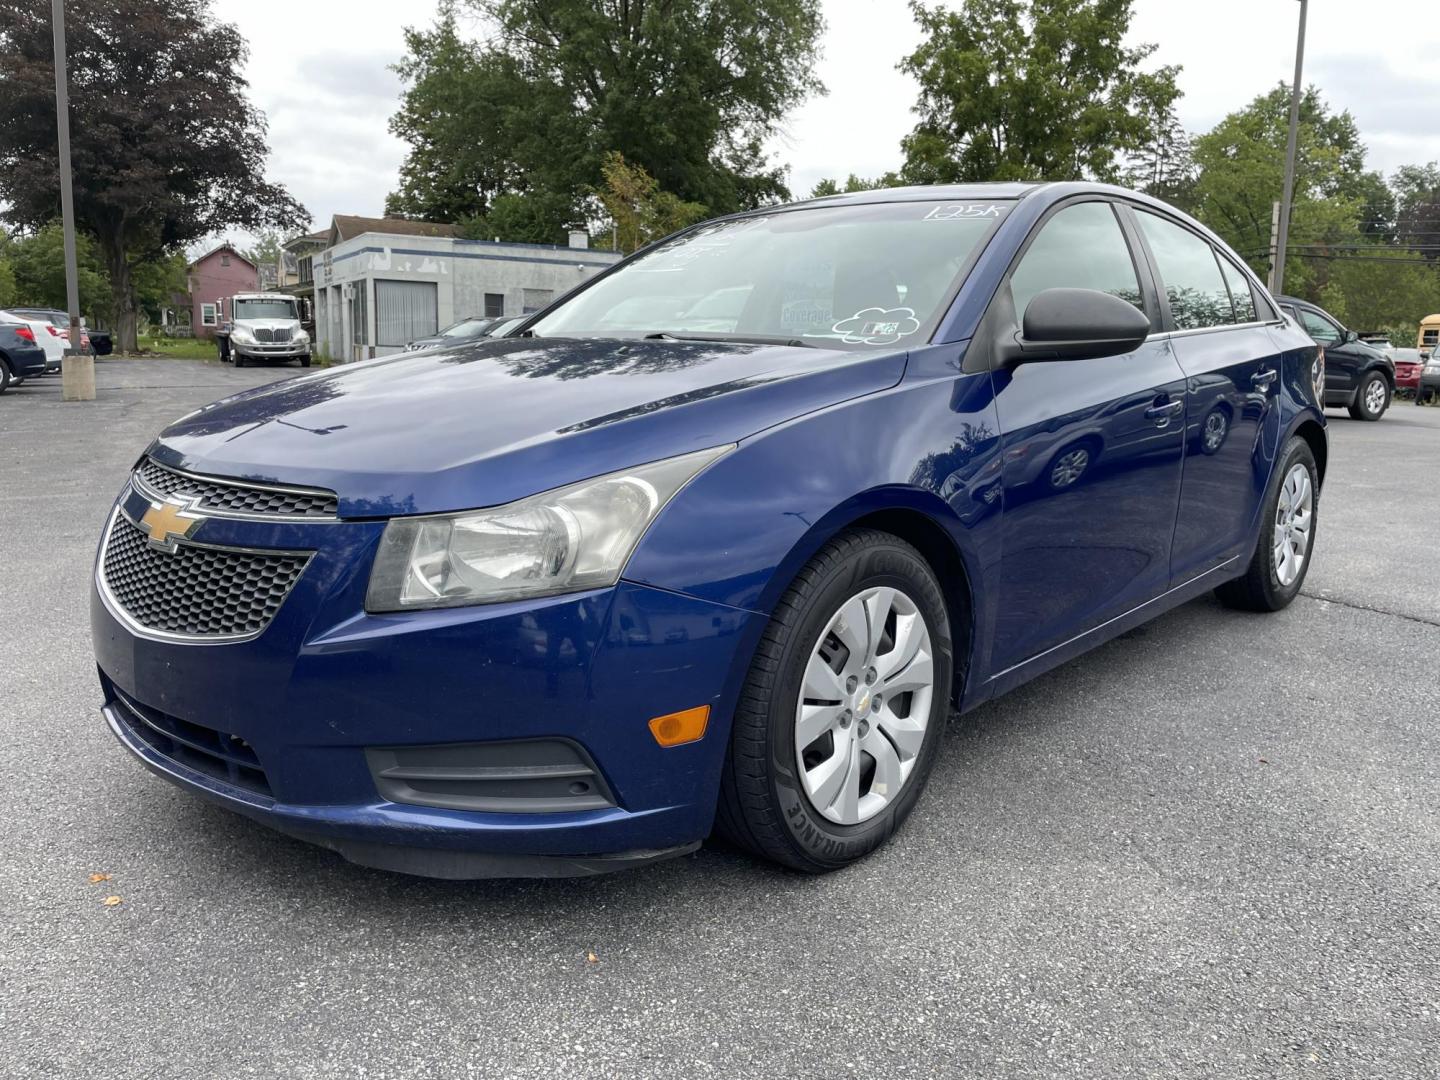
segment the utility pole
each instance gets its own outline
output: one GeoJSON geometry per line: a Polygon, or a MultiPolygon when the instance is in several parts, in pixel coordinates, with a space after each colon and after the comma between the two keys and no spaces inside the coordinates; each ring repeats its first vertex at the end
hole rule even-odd
{"type": "Polygon", "coordinates": [[[1290,113],[1281,209],[1277,233],[1276,258],[1272,266],[1270,286],[1273,295],[1283,292],[1285,262],[1292,205],[1296,162],[1299,115],[1302,91],[1302,76],[1308,0],[1299,0],[1300,9],[1293,88],[1290,113]]]}
{"type": "Polygon", "coordinates": [[[57,107],[57,125],[68,314],[70,349],[62,358],[62,401],[89,401],[95,399],[94,357],[82,355],[73,192],[71,168],[65,31],[63,0],[51,0],[54,43],[54,61],[57,107]]]}

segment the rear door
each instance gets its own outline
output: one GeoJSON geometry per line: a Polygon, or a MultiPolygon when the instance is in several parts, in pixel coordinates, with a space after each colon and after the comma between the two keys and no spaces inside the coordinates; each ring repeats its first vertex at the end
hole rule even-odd
{"type": "MultiPolygon", "coordinates": [[[[1001,595],[991,654],[992,670],[1001,671],[1052,648],[1157,595],[1167,587],[1172,537],[1180,487],[1185,382],[1166,335],[1157,334],[1133,352],[1082,360],[1024,363],[993,370],[992,379],[1002,440],[1001,595]]],[[[1159,329],[1157,300],[1147,267],[1136,261],[1112,202],[1090,199],[1063,204],[1039,224],[987,312],[985,332],[1015,333],[1028,303],[1042,290],[1057,287],[1090,288],[1117,295],[1145,311],[1159,329]]]]}
{"type": "Polygon", "coordinates": [[[1278,412],[1274,404],[1283,361],[1266,326],[1277,318],[1267,299],[1244,271],[1207,239],[1175,219],[1136,206],[1132,212],[1155,272],[1175,355],[1185,375],[1185,457],[1172,556],[1172,585],[1178,585],[1245,554],[1273,463],[1278,437],[1278,412]]]}

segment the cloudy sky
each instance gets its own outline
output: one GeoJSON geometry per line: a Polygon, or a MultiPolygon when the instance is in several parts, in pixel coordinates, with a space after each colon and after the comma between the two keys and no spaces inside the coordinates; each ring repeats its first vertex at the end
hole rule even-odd
{"type": "MultiPolygon", "coordinates": [[[[388,67],[403,53],[402,26],[429,23],[435,0],[290,0],[216,0],[217,15],[238,25],[252,44],[247,76],[253,100],[268,115],[271,142],[270,175],[302,200],[321,227],[334,213],[379,214],[396,177],[405,147],[385,130],[401,87],[388,67]]],[[[1311,0],[1305,79],[1318,85],[1334,109],[1350,109],[1370,150],[1370,165],[1388,172],[1402,164],[1440,159],[1440,23],[1431,0],[1311,0]]],[[[821,176],[874,175],[900,165],[899,140],[913,126],[914,83],[894,66],[919,40],[904,0],[824,0],[828,25],[818,70],[830,93],[796,110],[770,148],[790,168],[792,191],[805,195],[821,176]]],[[[1159,44],[1154,63],[1181,64],[1181,119],[1192,132],[1206,129],[1274,83],[1292,78],[1297,0],[1209,0],[1205,4],[1136,0],[1132,38],[1159,44]]]]}

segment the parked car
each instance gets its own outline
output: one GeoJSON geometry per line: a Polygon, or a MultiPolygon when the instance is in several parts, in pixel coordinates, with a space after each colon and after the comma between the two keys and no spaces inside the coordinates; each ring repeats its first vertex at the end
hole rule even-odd
{"type": "Polygon", "coordinates": [[[45,373],[59,372],[66,349],[65,343],[55,331],[54,327],[46,319],[37,317],[14,310],[0,310],[0,322],[20,323],[26,326],[33,334],[35,343],[41,346],[46,356],[45,373]]]}
{"type": "Polygon", "coordinates": [[[1393,351],[1392,358],[1395,368],[1395,387],[1397,391],[1415,391],[1419,386],[1421,371],[1424,365],[1424,357],[1418,349],[1398,348],[1393,351]]]}
{"type": "Polygon", "coordinates": [[[496,320],[482,335],[487,338],[498,338],[506,336],[528,320],[529,316],[515,316],[496,320]]]}
{"type": "Polygon", "coordinates": [[[192,792],[365,865],[445,877],[586,874],[650,863],[692,850],[715,828],[752,852],[806,873],[837,869],[871,852],[897,831],[922,796],[952,707],[969,710],[1178,604],[1212,590],[1233,607],[1270,612],[1289,605],[1306,580],[1327,453],[1320,351],[1213,232],[1155,199],[1103,185],[1060,183],[894,189],[838,196],[706,222],[631,256],[500,338],[393,356],[247,392],[195,412],[164,430],[137,464],[103,530],[94,584],[92,630],[109,728],[149,769],[192,792]],[[673,298],[749,289],[727,326],[694,331],[673,315],[673,298]],[[1058,482],[1029,463],[1094,433],[1102,449],[1058,482]]]}
{"type": "MultiPolygon", "coordinates": [[[[91,350],[95,357],[109,355],[113,352],[113,340],[109,330],[95,329],[86,326],[89,337],[91,350]]],[[[82,317],[82,326],[84,322],[82,317]]]]}
{"type": "MultiPolygon", "coordinates": [[[[55,309],[33,308],[13,308],[12,313],[31,319],[42,320],[49,325],[49,334],[62,342],[62,352],[73,351],[69,330],[71,322],[68,313],[55,309]]],[[[82,321],[79,349],[80,354],[89,354],[92,350],[91,339],[82,321]]]]}
{"type": "Polygon", "coordinates": [[[1416,395],[1416,404],[1432,403],[1440,398],[1440,348],[1436,348],[1426,359],[1420,377],[1416,395]]]}
{"type": "Polygon", "coordinates": [[[417,351],[460,342],[483,336],[488,329],[496,323],[499,319],[471,316],[454,323],[435,334],[412,341],[406,345],[407,351],[417,351]]]}
{"type": "Polygon", "coordinates": [[[1326,406],[1346,408],[1354,419],[1378,421],[1388,408],[1396,385],[1395,364],[1385,353],[1358,340],[1357,333],[1346,329],[1332,316],[1314,304],[1289,296],[1277,297],[1283,311],[1292,317],[1324,350],[1325,387],[1324,402],[1326,406]]]}
{"type": "Polygon", "coordinates": [[[0,393],[4,393],[10,386],[19,386],[28,378],[41,376],[46,372],[47,358],[45,350],[37,341],[36,332],[29,324],[10,317],[0,311],[0,393]]]}

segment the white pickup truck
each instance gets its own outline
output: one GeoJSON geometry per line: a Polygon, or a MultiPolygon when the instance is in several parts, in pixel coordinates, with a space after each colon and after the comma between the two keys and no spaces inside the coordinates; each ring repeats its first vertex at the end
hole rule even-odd
{"type": "Polygon", "coordinates": [[[311,343],[309,335],[301,326],[299,303],[295,297],[280,293],[238,293],[228,299],[226,304],[228,319],[216,333],[221,361],[232,360],[237,368],[258,360],[298,360],[302,368],[311,366],[311,343]]]}

